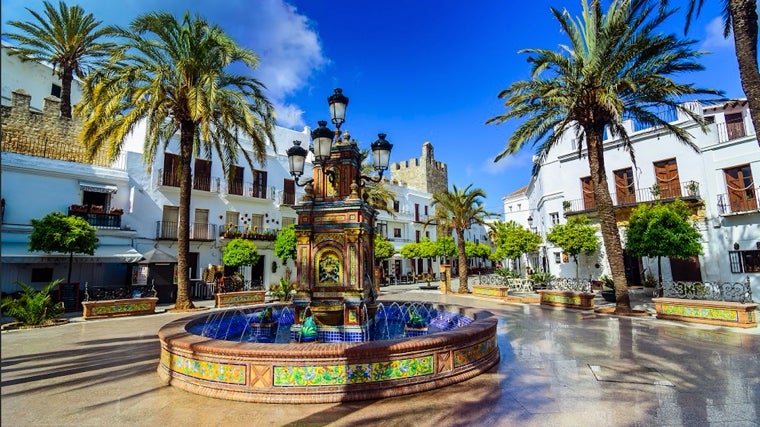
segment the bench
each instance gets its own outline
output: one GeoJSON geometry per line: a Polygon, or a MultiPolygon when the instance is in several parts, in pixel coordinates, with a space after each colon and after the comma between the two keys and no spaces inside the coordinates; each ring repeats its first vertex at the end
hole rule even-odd
{"type": "Polygon", "coordinates": [[[756,313],[757,304],[752,301],[750,281],[748,276],[746,282],[665,282],[661,289],[662,297],[653,298],[657,318],[697,323],[746,328],[757,327],[756,313]]]}
{"type": "Polygon", "coordinates": [[[544,306],[554,306],[572,308],[586,310],[593,310],[595,294],[591,292],[591,282],[586,280],[564,279],[552,279],[547,285],[547,289],[542,289],[537,291],[540,296],[540,304],[544,306]]]}
{"type": "Polygon", "coordinates": [[[83,312],[83,316],[86,320],[90,319],[115,317],[154,314],[158,298],[156,297],[149,297],[147,298],[136,298],[109,300],[87,301],[82,301],[83,312]]]}
{"type": "Polygon", "coordinates": [[[496,274],[488,274],[482,275],[473,276],[473,279],[477,278],[477,284],[474,279],[471,285],[473,295],[482,296],[491,298],[504,299],[508,297],[509,287],[509,282],[506,277],[496,274]]]}

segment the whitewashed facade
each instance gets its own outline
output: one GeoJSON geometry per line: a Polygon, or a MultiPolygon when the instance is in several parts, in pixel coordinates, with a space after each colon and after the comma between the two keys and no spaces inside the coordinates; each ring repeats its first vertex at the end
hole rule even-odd
{"type": "MultiPolygon", "coordinates": [[[[758,199],[758,183],[752,178],[760,175],[760,150],[757,137],[750,120],[746,100],[730,100],[711,104],[689,103],[687,107],[702,114],[709,122],[709,132],[703,133],[695,122],[682,114],[672,120],[673,124],[686,130],[692,135],[697,151],[677,141],[673,136],[658,128],[638,129],[630,122],[626,123],[635,153],[636,165],[619,140],[608,137],[604,142],[607,179],[624,240],[624,227],[631,209],[641,203],[682,199],[690,205],[693,219],[702,236],[703,254],[691,261],[663,260],[663,280],[746,281],[748,276],[756,296],[760,294],[760,214],[758,199]],[[656,184],[660,191],[651,191],[656,184]]],[[[555,223],[565,223],[567,216],[585,214],[596,224],[593,196],[586,178],[590,176],[585,150],[578,156],[576,136],[568,132],[560,144],[551,151],[537,174],[531,177],[524,194],[504,197],[505,220],[514,220],[528,227],[528,217],[532,218],[532,226],[543,238],[555,223]],[[527,210],[515,208],[527,201],[527,210]]],[[[558,249],[546,243],[538,253],[532,255],[540,268],[562,277],[574,277],[575,265],[558,249]]],[[[608,272],[603,246],[594,256],[580,256],[580,276],[594,279],[608,272]]],[[[656,260],[626,257],[626,265],[629,282],[636,285],[647,272],[657,273],[656,260]]]]}

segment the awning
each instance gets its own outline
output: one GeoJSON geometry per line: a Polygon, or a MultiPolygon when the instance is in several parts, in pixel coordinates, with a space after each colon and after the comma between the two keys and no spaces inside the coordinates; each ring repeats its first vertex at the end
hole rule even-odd
{"type": "Polygon", "coordinates": [[[106,193],[117,193],[117,188],[115,185],[99,183],[92,182],[86,181],[80,181],[79,184],[81,189],[85,191],[93,192],[106,193]]]}
{"type": "Polygon", "coordinates": [[[172,255],[166,253],[156,248],[148,251],[144,254],[142,260],[139,261],[139,264],[162,263],[177,263],[177,258],[172,255]]]}
{"type": "MultiPolygon", "coordinates": [[[[37,251],[33,252],[28,251],[28,244],[24,242],[2,242],[2,248],[1,259],[2,263],[42,263],[49,262],[53,263],[64,262],[68,259],[69,255],[60,253],[46,253],[37,251]]],[[[92,256],[83,254],[74,254],[74,261],[80,263],[94,263],[98,262],[107,263],[134,263],[140,261],[143,257],[143,255],[130,246],[122,245],[105,245],[97,248],[92,256]]]]}

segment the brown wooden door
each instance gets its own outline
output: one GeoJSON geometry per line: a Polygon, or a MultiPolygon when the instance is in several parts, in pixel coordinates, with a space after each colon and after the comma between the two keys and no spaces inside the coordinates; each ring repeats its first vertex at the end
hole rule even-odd
{"type": "Polygon", "coordinates": [[[232,170],[231,176],[232,178],[229,184],[229,189],[228,194],[243,195],[243,182],[244,168],[237,166],[231,166],[232,170]]]}
{"type": "Polygon", "coordinates": [[[675,158],[654,163],[656,181],[660,188],[660,198],[675,198],[681,196],[681,191],[677,163],[675,158]]]}
{"type": "Polygon", "coordinates": [[[581,178],[582,193],[584,209],[587,210],[595,209],[595,199],[593,191],[593,186],[590,176],[581,178]]]}
{"type": "Polygon", "coordinates": [[[745,136],[745,130],[743,120],[742,113],[735,113],[731,114],[726,114],[725,116],[728,139],[731,140],[743,137],[745,136]]]}
{"type": "Polygon", "coordinates": [[[731,212],[739,212],[753,210],[757,209],[757,203],[753,179],[751,173],[751,169],[749,165],[745,165],[737,167],[723,170],[726,182],[728,196],[731,209],[731,212]]]}
{"type": "Polygon", "coordinates": [[[632,168],[618,170],[614,172],[617,203],[619,205],[635,203],[636,201],[635,189],[632,168]]]}
{"type": "Polygon", "coordinates": [[[170,153],[164,153],[164,163],[162,181],[162,185],[170,186],[179,187],[179,167],[178,156],[170,153]]]}

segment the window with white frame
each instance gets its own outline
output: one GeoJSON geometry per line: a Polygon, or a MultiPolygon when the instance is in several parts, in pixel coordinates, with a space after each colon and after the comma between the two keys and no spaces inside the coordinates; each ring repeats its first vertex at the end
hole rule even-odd
{"type": "Polygon", "coordinates": [[[556,225],[560,223],[560,216],[558,212],[553,212],[551,213],[550,214],[551,224],[556,225]]]}

